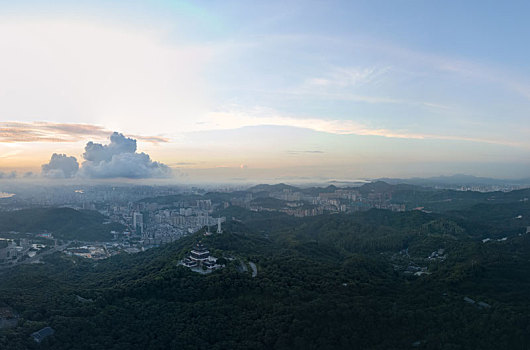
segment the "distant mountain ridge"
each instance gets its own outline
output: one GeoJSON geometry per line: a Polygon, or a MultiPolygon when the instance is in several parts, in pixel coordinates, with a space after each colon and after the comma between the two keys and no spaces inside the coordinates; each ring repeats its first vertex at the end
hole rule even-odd
{"type": "Polygon", "coordinates": [[[470,175],[459,174],[448,176],[441,176],[425,178],[416,177],[410,178],[379,178],[378,181],[383,181],[392,184],[405,183],[407,184],[424,185],[445,184],[450,185],[487,185],[491,186],[498,185],[530,185],[530,178],[514,179],[499,179],[483,177],[478,177],[470,175]]]}

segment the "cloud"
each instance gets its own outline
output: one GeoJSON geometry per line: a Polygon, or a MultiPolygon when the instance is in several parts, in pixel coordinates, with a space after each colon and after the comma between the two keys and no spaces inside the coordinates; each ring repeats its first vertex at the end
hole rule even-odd
{"type": "Polygon", "coordinates": [[[108,135],[109,131],[100,126],[85,124],[70,124],[42,122],[0,122],[0,142],[73,142],[78,141],[84,137],[89,136],[99,136],[108,135]]]}
{"type": "Polygon", "coordinates": [[[166,165],[156,161],[152,161],[147,153],[136,153],[137,147],[136,140],[132,138],[128,138],[120,133],[114,132],[110,137],[110,144],[106,145],[95,143],[91,141],[87,143],[83,157],[85,160],[82,165],[81,171],[81,175],[90,178],[156,178],[169,177],[171,174],[171,169],[166,165]]]}
{"type": "Polygon", "coordinates": [[[5,172],[0,172],[0,179],[12,179],[16,178],[18,174],[17,173],[16,171],[12,171],[7,173],[5,172]]]}
{"type": "Polygon", "coordinates": [[[91,162],[99,163],[104,161],[107,162],[111,161],[113,156],[123,153],[135,153],[137,147],[136,142],[137,141],[131,138],[128,138],[116,132],[110,136],[111,143],[108,145],[104,145],[97,143],[91,141],[87,143],[83,157],[86,161],[91,162]]]}
{"type": "Polygon", "coordinates": [[[370,67],[360,68],[358,67],[334,67],[329,73],[324,76],[306,79],[305,85],[309,87],[336,87],[343,88],[368,84],[375,82],[391,68],[387,67],[382,68],[370,67]]]}
{"type": "Polygon", "coordinates": [[[325,151],[317,150],[287,150],[286,153],[291,155],[308,154],[323,154],[324,152],[325,151]]]}
{"type": "MultiPolygon", "coordinates": [[[[0,122],[0,142],[12,143],[13,142],[74,142],[83,140],[89,137],[106,137],[111,131],[99,125],[66,123],[40,122],[0,122]]],[[[168,139],[160,136],[145,136],[135,135],[132,137],[146,142],[155,143],[163,143],[168,142],[168,139]]]]}
{"type": "Polygon", "coordinates": [[[256,126],[282,126],[306,129],[332,134],[345,135],[378,136],[380,137],[402,139],[425,139],[472,142],[502,145],[514,147],[525,148],[529,147],[527,143],[499,138],[492,138],[455,135],[449,135],[429,133],[415,132],[404,129],[375,128],[368,125],[351,120],[346,119],[342,120],[307,117],[296,117],[284,115],[272,109],[258,107],[250,109],[242,109],[236,106],[223,111],[211,112],[196,131],[217,130],[225,130],[256,126]]]}
{"type": "Polygon", "coordinates": [[[530,99],[530,83],[521,74],[517,75],[507,68],[502,69],[494,65],[488,65],[478,61],[468,60],[418,51],[398,46],[393,43],[376,40],[372,37],[359,40],[356,42],[340,40],[337,44],[344,46],[352,45],[364,50],[372,50],[376,52],[380,55],[391,57],[395,60],[408,63],[417,70],[420,67],[428,67],[434,70],[455,75],[468,81],[472,79],[475,83],[480,84],[487,82],[492,85],[499,86],[517,93],[527,99],[530,99]]]}
{"type": "Polygon", "coordinates": [[[169,139],[161,136],[147,136],[133,135],[131,136],[139,140],[146,142],[155,143],[153,144],[161,143],[165,143],[169,142],[169,139]]]}
{"type": "Polygon", "coordinates": [[[79,164],[76,158],[65,154],[60,154],[54,153],[50,159],[49,163],[42,165],[42,176],[49,178],[70,178],[74,177],[77,173],[79,169],[79,164]]]}
{"type": "Polygon", "coordinates": [[[12,158],[16,156],[22,152],[21,150],[13,150],[2,154],[0,154],[0,158],[5,158],[3,159],[12,158]]]}
{"type": "Polygon", "coordinates": [[[198,163],[192,162],[178,162],[174,163],[171,163],[167,165],[174,166],[188,166],[195,165],[198,163]]]}
{"type": "Polygon", "coordinates": [[[208,123],[203,124],[201,128],[205,130],[211,129],[235,129],[243,127],[272,125],[275,126],[285,126],[309,129],[320,132],[343,135],[351,134],[379,136],[397,138],[424,138],[424,135],[416,134],[405,132],[371,128],[361,123],[350,120],[340,120],[316,118],[299,117],[285,116],[273,110],[264,108],[255,108],[248,111],[236,109],[226,111],[210,113],[208,117],[208,123]]]}

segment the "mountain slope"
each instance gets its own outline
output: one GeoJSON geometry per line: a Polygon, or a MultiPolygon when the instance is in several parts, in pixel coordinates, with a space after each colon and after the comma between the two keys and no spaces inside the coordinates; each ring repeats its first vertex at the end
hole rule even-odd
{"type": "Polygon", "coordinates": [[[95,211],[90,211],[84,210],[80,211],[69,208],[33,208],[7,212],[0,212],[0,231],[6,232],[9,231],[38,233],[41,232],[51,232],[56,238],[72,240],[76,239],[79,240],[102,241],[112,239],[111,230],[122,230],[123,226],[115,223],[111,224],[104,224],[106,217],[95,211]]]}
{"type": "Polygon", "coordinates": [[[311,218],[286,218],[286,225],[264,225],[276,219],[269,213],[253,213],[248,220],[226,222],[225,233],[206,237],[200,232],[159,248],[133,255],[121,255],[97,263],[79,258],[53,255],[41,266],[25,266],[4,272],[0,280],[0,302],[17,310],[23,319],[16,329],[0,332],[0,347],[4,349],[35,348],[27,334],[49,324],[57,333],[40,347],[54,349],[123,349],[130,348],[169,349],[407,349],[419,341],[422,348],[443,349],[527,349],[530,339],[527,329],[530,311],[530,236],[515,236],[506,241],[485,244],[468,233],[467,228],[446,216],[416,212],[395,213],[376,210],[354,215],[327,215],[311,218]],[[195,273],[177,264],[199,239],[216,255],[227,259],[227,267],[206,276],[195,273]],[[257,265],[258,275],[254,277],[239,268],[251,261],[257,265]],[[426,267],[429,274],[415,276],[406,273],[411,266],[426,267]],[[370,242],[404,237],[400,245],[388,244],[372,246],[370,242]],[[444,248],[444,259],[427,260],[431,252],[444,248]],[[489,307],[478,307],[465,301],[464,297],[486,303],[489,307]]]}

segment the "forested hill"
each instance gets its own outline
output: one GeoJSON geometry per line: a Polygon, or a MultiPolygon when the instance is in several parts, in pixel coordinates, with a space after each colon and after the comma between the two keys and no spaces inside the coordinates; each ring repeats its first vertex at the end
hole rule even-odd
{"type": "Polygon", "coordinates": [[[28,232],[32,233],[51,232],[56,238],[71,240],[99,241],[103,241],[112,239],[111,230],[123,230],[123,226],[116,223],[105,224],[106,217],[96,211],[81,210],[81,211],[69,208],[33,208],[6,212],[0,212],[0,232],[5,232],[14,231],[24,233],[28,232]]]}
{"type": "MultiPolygon", "coordinates": [[[[21,317],[18,327],[0,331],[0,349],[125,349],[136,348],[159,349],[409,349],[413,347],[431,349],[527,349],[530,345],[530,235],[514,227],[509,239],[484,243],[472,229],[475,218],[463,213],[453,216],[419,212],[393,213],[389,211],[376,210],[350,215],[326,215],[310,218],[295,218],[272,212],[257,213],[229,207],[238,219],[226,223],[224,233],[205,237],[201,232],[164,246],[133,255],[122,255],[98,262],[57,254],[47,258],[44,265],[18,267],[0,273],[0,306],[12,307],[21,317]],[[192,272],[177,264],[199,239],[227,266],[206,276],[192,272]],[[30,333],[45,326],[52,326],[57,332],[38,347],[29,337],[30,333]],[[249,261],[257,266],[257,277],[252,277],[249,261]]],[[[492,230],[501,230],[502,221],[481,217],[480,224],[492,230]]]]}

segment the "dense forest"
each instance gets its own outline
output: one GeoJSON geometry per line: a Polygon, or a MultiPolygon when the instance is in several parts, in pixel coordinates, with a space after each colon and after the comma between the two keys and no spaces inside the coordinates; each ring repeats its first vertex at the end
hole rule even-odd
{"type": "Polygon", "coordinates": [[[45,264],[21,266],[0,272],[0,307],[8,306],[20,315],[18,327],[0,330],[0,349],[208,349],[530,349],[530,234],[526,233],[530,215],[530,204],[512,193],[513,199],[503,194],[502,200],[432,213],[409,211],[399,213],[375,209],[358,213],[297,218],[276,212],[254,212],[231,206],[220,213],[229,218],[223,233],[205,237],[201,231],[176,242],[133,255],[122,254],[103,261],[95,261],[58,254],[45,257],[45,264]],[[177,264],[199,240],[226,264],[225,268],[203,276],[177,264]],[[56,333],[38,345],[28,335],[45,326],[53,327],[56,333]],[[250,269],[241,269],[251,262],[257,266],[257,276],[252,277],[250,269]]]}

